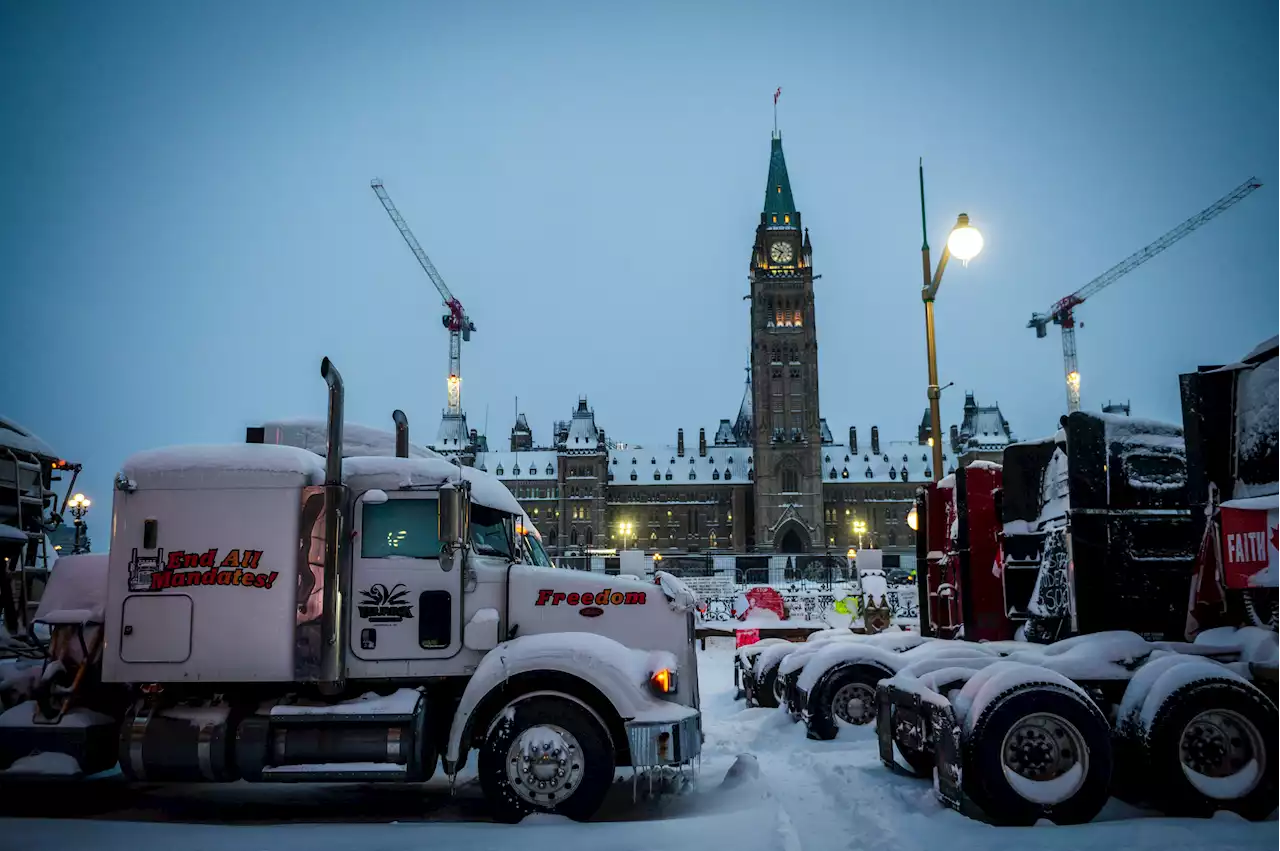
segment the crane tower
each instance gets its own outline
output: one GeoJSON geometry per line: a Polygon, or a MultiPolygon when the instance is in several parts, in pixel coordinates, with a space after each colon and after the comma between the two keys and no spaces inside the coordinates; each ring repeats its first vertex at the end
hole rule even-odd
{"type": "Polygon", "coordinates": [[[447,416],[461,418],[461,369],[460,365],[461,343],[470,340],[470,335],[476,329],[460,302],[451,292],[390,198],[381,180],[376,178],[370,182],[372,188],[414,255],[438,291],[448,312],[442,318],[442,323],[449,332],[449,359],[447,416]]]}
{"type": "Polygon", "coordinates": [[[1080,376],[1077,359],[1074,310],[1087,299],[1154,257],[1247,196],[1263,185],[1255,178],[1251,178],[1214,203],[1185,221],[1155,241],[1131,255],[1073,293],[1059,300],[1043,313],[1035,313],[1026,326],[1035,329],[1038,338],[1046,337],[1048,324],[1061,325],[1062,342],[1069,414],[1080,409],[1080,376]]]}

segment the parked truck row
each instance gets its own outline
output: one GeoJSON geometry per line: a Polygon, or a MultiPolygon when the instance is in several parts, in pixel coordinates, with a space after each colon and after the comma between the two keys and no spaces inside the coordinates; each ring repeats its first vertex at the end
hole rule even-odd
{"type": "Polygon", "coordinates": [[[343,382],[327,358],[320,369],[330,393],[323,445],[308,444],[306,430],[251,428],[245,445],[162,448],[132,456],[116,479],[110,554],[64,557],[52,573],[36,618],[52,630],[45,666],[21,701],[0,714],[0,775],[7,780],[44,773],[51,755],[85,777],[118,765],[128,779],[142,781],[422,781],[440,768],[451,778],[475,758],[481,787],[497,817],[513,821],[538,810],[588,819],[600,805],[620,765],[642,772],[691,765],[701,750],[701,727],[694,635],[695,596],[680,580],[661,572],[652,580],[549,569],[532,523],[497,478],[420,450],[410,455],[406,420],[398,415],[395,454],[373,454],[368,440],[344,441],[343,382]]]}
{"type": "Polygon", "coordinates": [[[805,643],[763,642],[738,650],[735,665],[748,703],[781,707],[816,739],[833,739],[843,725],[876,724],[882,760],[891,769],[934,778],[937,794],[946,804],[1002,824],[1089,822],[1112,795],[1181,816],[1230,810],[1252,820],[1276,810],[1278,749],[1276,600],[1277,530],[1277,343],[1273,337],[1235,364],[1205,367],[1181,377],[1183,426],[1080,412],[1068,415],[1052,438],[1008,446],[1002,465],[978,462],[922,489],[917,501],[919,558],[928,565],[921,579],[921,630],[858,636],[838,629],[816,634],[805,643]]]}

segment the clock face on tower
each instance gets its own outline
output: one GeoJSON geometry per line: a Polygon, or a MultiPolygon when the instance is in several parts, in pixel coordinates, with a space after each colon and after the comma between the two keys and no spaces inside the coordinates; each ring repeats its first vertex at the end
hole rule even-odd
{"type": "Polygon", "coordinates": [[[785,263],[790,262],[793,256],[793,250],[791,244],[786,242],[777,242],[772,245],[770,249],[770,257],[776,263],[785,263]]]}

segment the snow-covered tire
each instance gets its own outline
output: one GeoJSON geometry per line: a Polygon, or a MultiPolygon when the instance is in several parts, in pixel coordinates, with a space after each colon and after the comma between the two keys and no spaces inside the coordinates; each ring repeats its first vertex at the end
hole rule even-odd
{"type": "Polygon", "coordinates": [[[1092,701],[1070,688],[1057,683],[1040,682],[1015,685],[989,702],[966,738],[963,749],[962,783],[965,794],[997,825],[1032,825],[1042,817],[1061,825],[1085,823],[1093,819],[1107,802],[1112,764],[1110,729],[1104,716],[1092,701]],[[1026,772],[1053,776],[1029,777],[1026,772]]]}
{"type": "Polygon", "coordinates": [[[902,761],[914,776],[922,778],[931,778],[937,763],[936,755],[933,751],[918,749],[905,744],[895,735],[893,739],[898,755],[902,761]]]}
{"type": "Polygon", "coordinates": [[[615,763],[608,733],[593,714],[571,699],[540,695],[516,703],[501,714],[480,749],[477,768],[481,787],[496,819],[512,824],[535,812],[557,813],[578,821],[588,820],[601,806],[614,779],[615,763]],[[526,761],[530,747],[538,749],[538,756],[526,761]],[[548,784],[545,788],[534,789],[529,780],[548,784]]]}
{"type": "Polygon", "coordinates": [[[1228,810],[1251,820],[1263,820],[1277,808],[1277,730],[1280,725],[1280,714],[1269,698],[1251,684],[1224,678],[1201,680],[1183,686],[1165,697],[1154,713],[1142,713],[1152,719],[1146,731],[1144,761],[1151,784],[1151,802],[1168,815],[1208,817],[1216,810],[1228,810]]]}
{"type": "Polygon", "coordinates": [[[811,739],[826,741],[836,738],[841,722],[862,727],[876,722],[876,694],[878,682],[892,675],[890,671],[873,664],[857,663],[842,667],[826,675],[810,695],[807,710],[807,736],[811,739]]]}
{"type": "Polygon", "coordinates": [[[777,708],[779,704],[775,691],[780,666],[775,665],[760,674],[754,694],[755,701],[758,706],[766,708],[777,708]]]}

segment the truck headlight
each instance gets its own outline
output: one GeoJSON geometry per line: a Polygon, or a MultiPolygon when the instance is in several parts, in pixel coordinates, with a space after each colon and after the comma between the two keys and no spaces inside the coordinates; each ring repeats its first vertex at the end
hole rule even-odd
{"type": "Polygon", "coordinates": [[[662,668],[651,674],[650,681],[651,687],[658,693],[662,695],[669,695],[677,692],[677,675],[675,671],[666,668],[662,668]]]}

